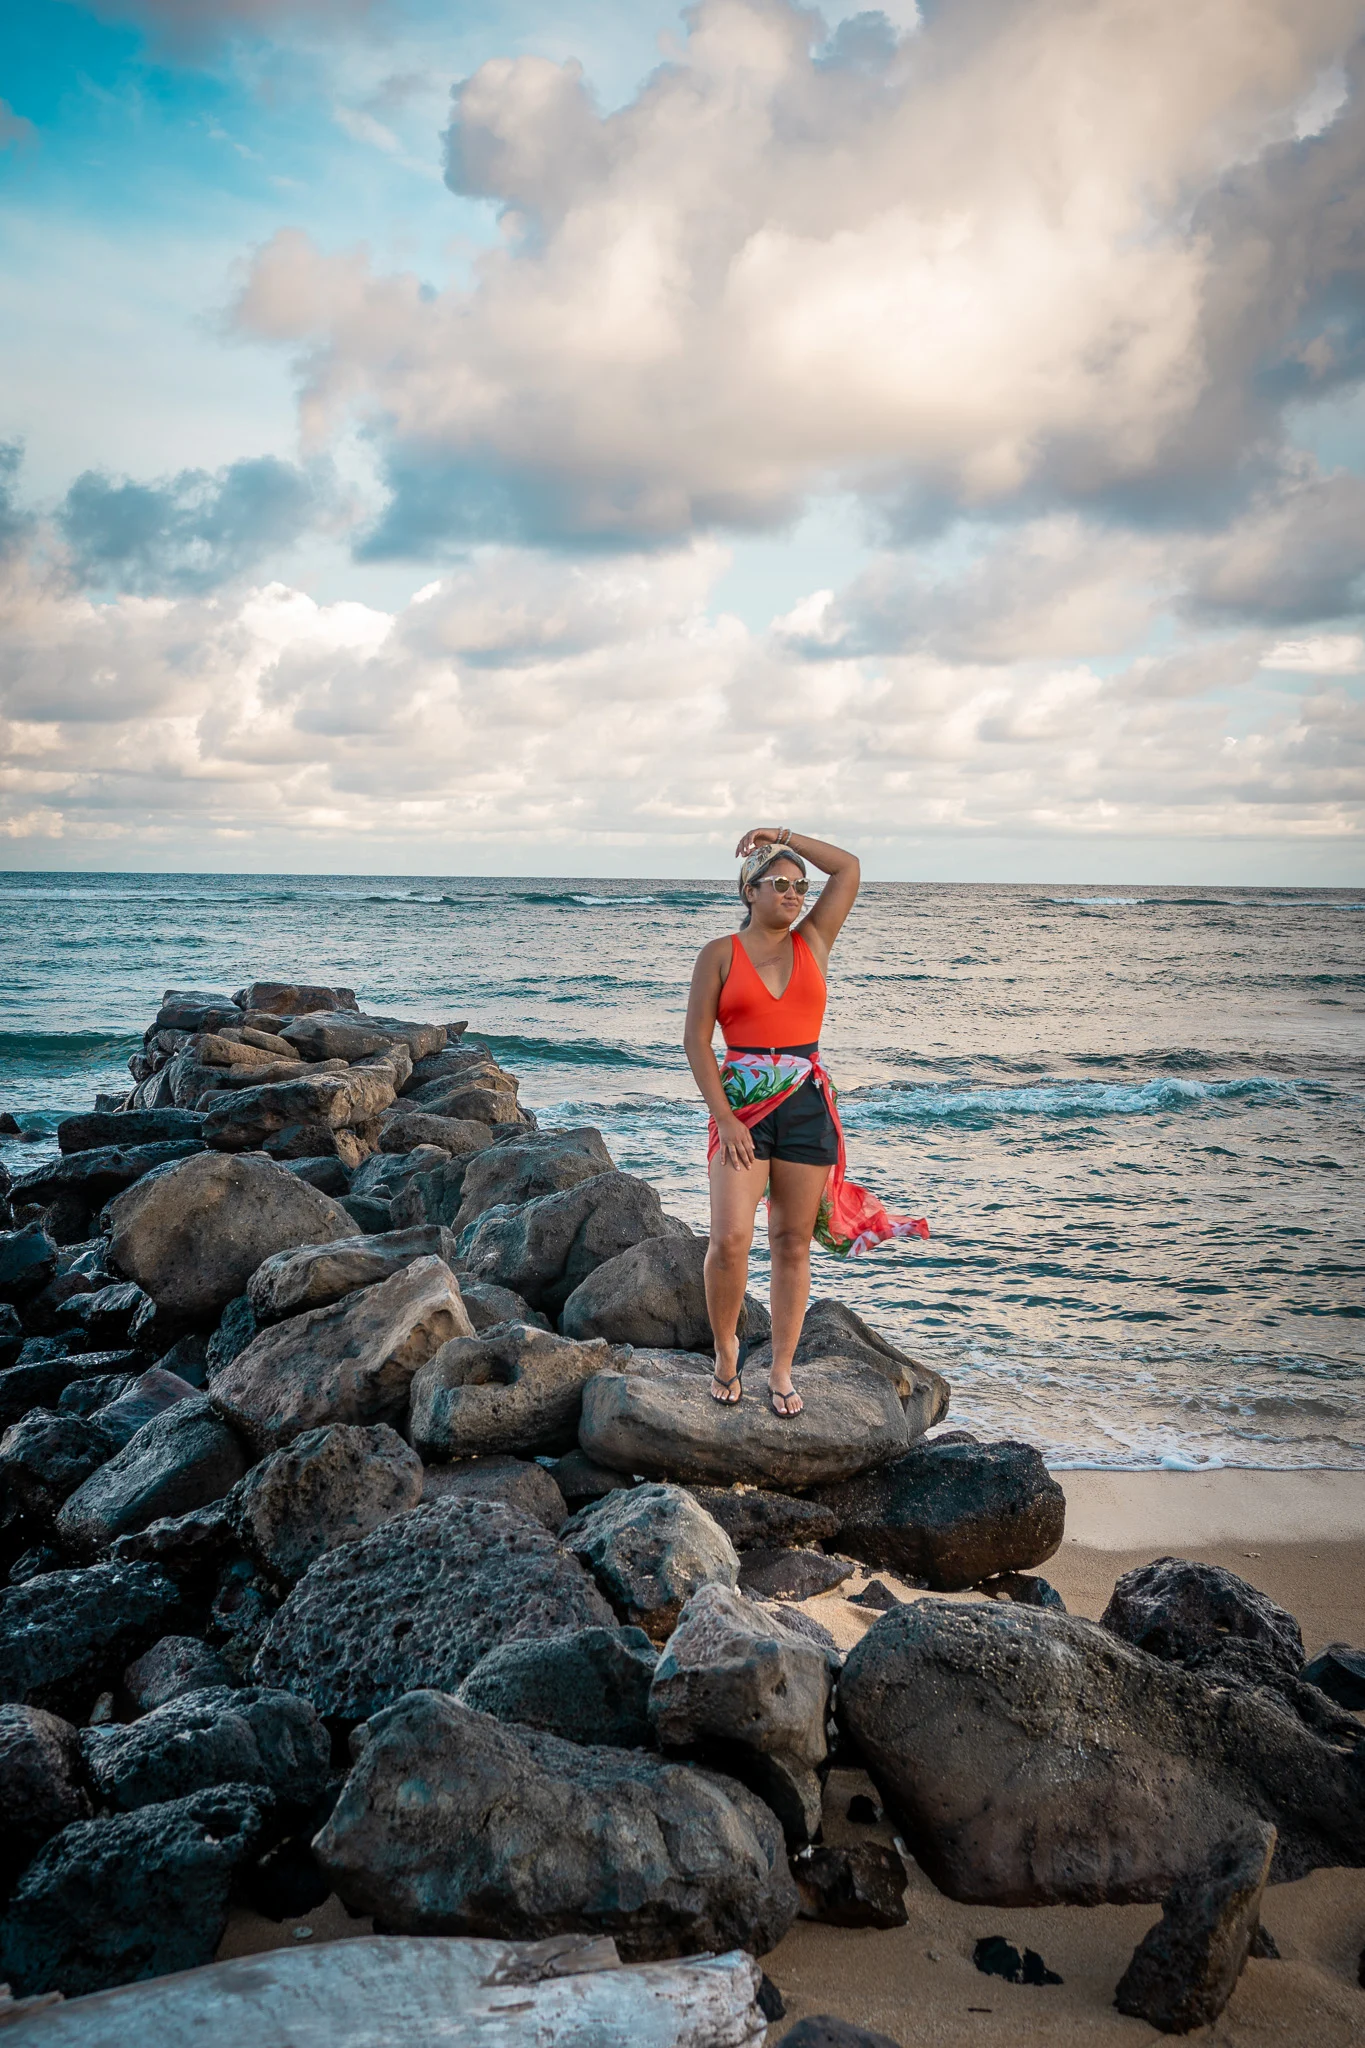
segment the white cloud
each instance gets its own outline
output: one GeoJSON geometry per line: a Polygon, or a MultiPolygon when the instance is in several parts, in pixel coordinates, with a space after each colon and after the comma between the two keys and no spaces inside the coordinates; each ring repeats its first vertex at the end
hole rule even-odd
{"type": "Polygon", "coordinates": [[[1320,675],[1353,675],[1365,672],[1365,636],[1358,634],[1322,634],[1303,639],[1281,641],[1267,651],[1262,658],[1261,666],[1266,669],[1320,675]]]}

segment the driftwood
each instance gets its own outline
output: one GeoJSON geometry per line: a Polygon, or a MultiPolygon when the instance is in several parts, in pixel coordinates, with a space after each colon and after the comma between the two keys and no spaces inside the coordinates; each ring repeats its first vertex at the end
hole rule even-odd
{"type": "Polygon", "coordinates": [[[395,2048],[621,2048],[760,2048],[767,2024],[755,2001],[760,1975],[751,1957],[739,1952],[622,1967],[610,1939],[569,1936],[533,1943],[438,1937],[367,1937],[302,1949],[279,1949],[59,2003],[13,2017],[3,2028],[4,2048],[126,2048],[141,2041],[159,2048],[395,2048]]]}

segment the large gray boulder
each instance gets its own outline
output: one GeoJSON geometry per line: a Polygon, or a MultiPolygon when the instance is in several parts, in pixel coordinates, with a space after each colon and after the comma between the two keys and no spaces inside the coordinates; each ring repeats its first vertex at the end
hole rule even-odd
{"type": "Polygon", "coordinates": [[[1241,1578],[1224,1568],[1168,1556],[1121,1575],[1101,1619],[1103,1625],[1125,1641],[1163,1659],[1197,1667],[1222,1658],[1231,1643],[1250,1645],[1288,1676],[1297,1675],[1304,1661],[1302,1636],[1295,1617],[1241,1578]]]}
{"type": "Polygon", "coordinates": [[[759,1389],[752,1388],[737,1406],[721,1406],[709,1396],[713,1359],[694,1354],[637,1351],[626,1372],[598,1374],[585,1388],[579,1435],[580,1446],[595,1463],[628,1473],[722,1486],[737,1481],[798,1491],[886,1464],[909,1448],[910,1436],[904,1411],[889,1379],[870,1367],[838,1366],[825,1369],[804,1385],[806,1406],[797,1418],[777,1418],[759,1389]]]}
{"type": "Polygon", "coordinates": [[[255,1688],[212,1687],[186,1692],[127,1726],[87,1729],[81,1739],[88,1779],[102,1807],[121,1813],[186,1796],[200,1790],[236,1782],[258,1787],[267,1806],[305,1810],[325,1791],[331,1760],[330,1736],[309,1703],[287,1692],[255,1688]]]}
{"type": "Polygon", "coordinates": [[[47,1843],[24,1874],[0,1928],[0,1975],[20,1997],[58,1990],[71,1999],[144,1978],[201,1967],[211,1961],[225,1930],[233,1877],[260,1837],[261,1811],[252,1787],[232,1784],[112,1818],[74,1822],[47,1843]]]}
{"type": "Polygon", "coordinates": [[[543,1524],[552,1534],[557,1534],[569,1512],[565,1499],[549,1469],[535,1461],[509,1456],[495,1455],[464,1460],[451,1464],[432,1464],[423,1469],[422,1502],[453,1498],[494,1500],[543,1524]]]}
{"type": "Polygon", "coordinates": [[[193,1323],[210,1324],[245,1286],[262,1261],[277,1251],[302,1244],[315,1244],[355,1235],[355,1224],[341,1205],[262,1156],[234,1156],[209,1151],[157,1170],[114,1199],[105,1215],[111,1233],[107,1264],[143,1287],[158,1306],[193,1323]]]}
{"type": "Polygon", "coordinates": [[[1066,1497],[1035,1448],[1009,1439],[994,1443],[927,1441],[881,1469],[820,1492],[818,1498],[840,1518],[840,1551],[867,1564],[921,1580],[937,1590],[959,1590],[1001,1573],[1027,1570],[1053,1555],[1063,1541],[1066,1497]]]}
{"type": "Polygon", "coordinates": [[[465,1679],[457,1696],[462,1704],[501,1721],[519,1723],[579,1744],[637,1748],[654,1746],[649,1713],[649,1689],[659,1654],[642,1630],[597,1627],[543,1639],[505,1642],[488,1653],[465,1679]]]}
{"type": "Polygon", "coordinates": [[[463,1230],[489,1209],[500,1204],[516,1205],[564,1191],[616,1168],[600,1132],[588,1127],[536,1134],[490,1147],[477,1161],[469,1160],[463,1180],[463,1197],[455,1228],[463,1230]]]}
{"type": "Polygon", "coordinates": [[[407,1154],[422,1146],[435,1147],[454,1157],[465,1158],[493,1143],[495,1134],[489,1125],[479,1120],[440,1117],[420,1110],[413,1110],[401,1101],[381,1114],[380,1151],[389,1154],[407,1154]]]}
{"type": "Polygon", "coordinates": [[[289,1019],[318,1011],[345,1011],[354,1015],[358,1008],[354,990],[340,985],[325,985],[261,979],[245,986],[234,994],[232,1001],[241,1012],[267,1013],[278,1019],[289,1019]]]}
{"type": "Polygon", "coordinates": [[[64,1155],[110,1147],[138,1147],[200,1136],[202,1119],[198,1112],[169,1107],[151,1111],[89,1111],[67,1117],[58,1124],[56,1134],[60,1150],[64,1155]]]}
{"type": "MultiPolygon", "coordinates": [[[[943,1420],[949,1409],[950,1387],[944,1376],[901,1351],[841,1301],[822,1297],[809,1302],[794,1359],[794,1369],[798,1374],[836,1362],[870,1366],[884,1373],[891,1381],[905,1407],[912,1440],[943,1420]]],[[[746,1362],[746,1371],[765,1378],[773,1360],[770,1336],[756,1346],[746,1362]]]]}
{"type": "Polygon", "coordinates": [[[210,1098],[202,1128],[203,1139],[209,1145],[226,1152],[254,1151],[292,1125],[336,1129],[354,1127],[376,1117],[397,1099],[392,1077],[387,1068],[349,1068],[339,1072],[305,1073],[298,1077],[242,1088],[210,1098]]]}
{"type": "Polygon", "coordinates": [[[672,1485],[652,1484],[613,1493],[576,1513],[562,1528],[559,1539],[591,1571],[599,1587],[620,1618],[661,1642],[675,1625],[682,1607],[701,1586],[719,1585],[729,1589],[737,1584],[739,1559],[728,1538],[688,1492],[672,1485]]]}
{"type": "Polygon", "coordinates": [[[276,1253],[262,1263],[248,1282],[247,1295],[260,1326],[329,1305],[360,1289],[392,1276],[422,1257],[437,1257],[452,1266],[455,1258],[455,1237],[447,1229],[426,1227],[337,1240],[317,1246],[304,1246],[276,1253]]]}
{"type": "Polygon", "coordinates": [[[339,1424],[307,1431],[254,1466],[236,1486],[229,1508],[242,1545],[278,1582],[297,1580],[325,1552],[366,1535],[386,1521],[416,1506],[423,1495],[423,1467],[417,1455],[390,1426],[383,1423],[369,1426],[339,1424]]]}
{"type": "Polygon", "coordinates": [[[1285,1711],[1273,1695],[1215,1686],[1120,1642],[1099,1624],[1005,1601],[959,1604],[923,1598],[885,1613],[849,1654],[840,1683],[839,1713],[918,1862],[949,1897],[999,1906],[1159,1899],[1252,1818],[1279,1828],[1276,1878],[1293,1879],[1324,1866],[1359,1867],[1365,1860],[1365,1751],[1324,1740],[1285,1711]]]}
{"type": "Polygon", "coordinates": [[[612,1612],[582,1567],[539,1524],[497,1502],[454,1498],[419,1508],[320,1558],[291,1591],[272,1622],[254,1669],[258,1683],[285,1687],[310,1699],[324,1717],[363,1719],[418,1686],[432,1685],[451,1692],[498,1642],[612,1623],[612,1612]]]}
{"type": "Polygon", "coordinates": [[[75,1728],[62,1718],[35,1707],[14,1703],[0,1705],[0,1807],[5,1819],[0,1841],[0,1898],[7,1896],[25,1867],[46,1841],[74,1820],[90,1817],[90,1802],[84,1785],[79,1736],[75,1728]]]}
{"type": "Polygon", "coordinates": [[[314,1062],[337,1059],[353,1062],[385,1051],[396,1042],[404,1044],[416,1062],[446,1046],[446,1034],[444,1025],[376,1017],[348,1008],[311,1011],[294,1017],[280,1034],[303,1057],[314,1062]]]}
{"type": "Polygon", "coordinates": [[[205,1145],[199,1135],[140,1145],[108,1146],[59,1156],[14,1177],[10,1198],[15,1203],[45,1205],[62,1202],[74,1204],[73,1213],[90,1215],[110,1199],[157,1168],[203,1151],[205,1145]]]}
{"type": "Polygon", "coordinates": [[[330,1422],[364,1423],[399,1420],[405,1411],[412,1374],[452,1338],[473,1335],[453,1274],[440,1258],[422,1257],[390,1277],[347,1295],[335,1305],[296,1316],[260,1332],[210,1383],[214,1405],[261,1454],[308,1430],[330,1422]]]}
{"type": "Polygon", "coordinates": [[[655,1671],[650,1697],[650,1715],[661,1745],[686,1749],[710,1741],[733,1743],[766,1755],[777,1755],[811,1769],[823,1762],[827,1752],[826,1723],[832,1680],[829,1659],[820,1646],[776,1621],[771,1614],[741,1594],[715,1582],[701,1588],[687,1601],[655,1671]]]}
{"type": "Polygon", "coordinates": [[[181,1591],[169,1577],[148,1565],[112,1563],[40,1574],[0,1590],[0,1700],[30,1703],[82,1722],[100,1692],[115,1684],[128,1662],[185,1619],[181,1591]]]}
{"type": "Polygon", "coordinates": [[[627,1960],[743,1947],[760,1954],[773,1947],[795,1918],[797,1900],[777,1823],[763,1803],[731,1780],[639,1752],[606,1747],[583,1748],[526,1728],[505,1726],[433,1691],[415,1693],[371,1721],[368,1741],[314,1847],[319,1863],[346,1905],[393,1930],[543,1938],[576,1931],[612,1936],[627,1960]]]}
{"type": "MultiPolygon", "coordinates": [[[[712,1336],[706,1301],[704,1275],[706,1239],[690,1236],[649,1238],[599,1266],[569,1295],[560,1315],[560,1329],[571,1337],[601,1337],[611,1342],[698,1352],[712,1348],[712,1336]]],[[[737,1329],[741,1342],[752,1341],[770,1330],[769,1314],[755,1298],[746,1295],[737,1329]]]]}
{"type": "Polygon", "coordinates": [[[144,1530],[155,1521],[179,1516],[222,1499],[245,1473],[247,1461],[237,1436],[214,1411],[206,1395],[192,1395],[145,1422],[117,1454],[91,1474],[64,1503],[55,1523],[60,1541],[77,1554],[94,1555],[118,1538],[144,1530]]]}
{"type": "Polygon", "coordinates": [[[646,1238],[688,1236],[687,1227],[664,1215],[657,1193],[646,1181],[612,1170],[588,1179],[562,1193],[547,1195],[518,1206],[501,1205],[489,1210],[460,1234],[460,1256],[471,1275],[513,1288],[537,1308],[556,1314],[573,1291],[593,1269],[646,1238]]]}
{"type": "Polygon", "coordinates": [[[591,1378],[615,1362],[618,1355],[600,1339],[580,1344],[521,1322],[510,1322],[447,1342],[412,1378],[409,1424],[412,1440],[424,1458],[455,1459],[500,1452],[530,1456],[567,1451],[576,1440],[584,1388],[591,1378]]]}

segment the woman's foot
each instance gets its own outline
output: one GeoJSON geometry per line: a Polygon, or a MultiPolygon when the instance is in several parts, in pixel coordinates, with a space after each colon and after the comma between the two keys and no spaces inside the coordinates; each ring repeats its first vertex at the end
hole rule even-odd
{"type": "Polygon", "coordinates": [[[785,1389],[773,1386],[770,1380],[768,1388],[771,1405],[774,1413],[781,1418],[789,1419],[803,1412],[804,1404],[801,1397],[790,1384],[785,1389]]]}
{"type": "Polygon", "coordinates": [[[710,1389],[711,1398],[719,1405],[733,1406],[738,1404],[742,1397],[742,1376],[739,1363],[739,1354],[737,1344],[732,1355],[726,1356],[718,1352],[710,1389]]]}

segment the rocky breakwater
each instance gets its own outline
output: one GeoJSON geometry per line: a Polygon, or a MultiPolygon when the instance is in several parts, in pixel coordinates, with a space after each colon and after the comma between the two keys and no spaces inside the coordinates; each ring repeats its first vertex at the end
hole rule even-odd
{"type": "MultiPolygon", "coordinates": [[[[1031,1573],[1061,1542],[1065,1501],[1032,1449],[943,1431],[947,1385],[832,1299],[813,1303],[797,1359],[809,1405],[798,1419],[710,1401],[701,1240],[588,1129],[540,1131],[500,1067],[463,1027],[368,1015],[348,989],[259,981],[235,996],[169,992],[133,1066],[134,1088],[59,1127],[59,1156],[8,1188],[0,1240],[0,1781],[11,1826],[0,1868],[0,1974],[21,1997],[94,1992],[211,1964],[233,1897],[285,1917],[334,1892],[395,1945],[455,1937],[477,1949],[621,1958],[621,2011],[647,1996],[626,1983],[684,1956],[771,1949],[798,1914],[885,1927],[901,1916],[902,1869],[889,1850],[818,1847],[831,1744],[868,1767],[924,1869],[954,1895],[995,1901],[1164,1897],[1175,1921],[1194,1899],[1199,1927],[1154,1938],[1124,1997],[1186,2012],[1235,1980],[1255,1888],[1254,1849],[1288,1875],[1360,1853],[1360,1728],[1306,1678],[1293,1621],[1190,1567],[1120,1585],[1103,1629],[1022,1602],[1049,1597],[1031,1573]],[[856,1559],[933,1590],[985,1586],[993,1601],[894,1605],[847,1661],[797,1600],[846,1579],[856,1559]],[[1152,1986],[1175,1959],[1203,1956],[1196,1994],[1152,1986]]],[[[763,2028],[748,1962],[726,1974],[725,2040],[758,2040],[763,2028]]],[[[763,1372],[768,1317],[753,1299],[744,1310],[752,1372],[763,1372]]]]}

